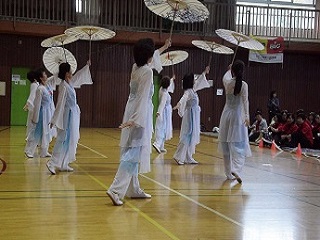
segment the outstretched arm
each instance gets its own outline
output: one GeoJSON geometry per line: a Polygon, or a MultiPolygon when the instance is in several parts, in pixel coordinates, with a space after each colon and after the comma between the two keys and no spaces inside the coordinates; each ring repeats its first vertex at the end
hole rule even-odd
{"type": "Polygon", "coordinates": [[[159,53],[161,54],[171,46],[171,39],[166,39],[165,44],[161,47],[158,49],[159,53]]]}

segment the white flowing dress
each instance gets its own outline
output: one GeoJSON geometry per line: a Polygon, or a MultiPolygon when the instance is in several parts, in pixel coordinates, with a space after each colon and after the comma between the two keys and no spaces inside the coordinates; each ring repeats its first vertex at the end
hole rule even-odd
{"type": "Polygon", "coordinates": [[[153,77],[153,68],[161,71],[160,55],[158,50],[156,50],[153,56],[153,60],[152,64],[139,67],[135,64],[132,66],[130,85],[130,91],[123,118],[123,123],[130,121],[135,124],[131,127],[122,129],[121,133],[120,148],[120,164],[114,180],[109,189],[111,191],[117,194],[122,199],[125,195],[129,197],[133,196],[142,192],[138,178],[138,173],[145,173],[150,172],[151,168],[150,165],[151,141],[153,130],[153,108],[152,97],[154,92],[153,77]]]}
{"type": "Polygon", "coordinates": [[[156,119],[155,130],[155,140],[154,144],[161,150],[164,150],[164,144],[166,140],[170,140],[172,137],[172,130],[173,132],[172,123],[172,114],[171,97],[169,93],[173,93],[174,91],[174,82],[171,78],[169,87],[166,89],[160,88],[159,92],[159,96],[160,104],[159,104],[157,113],[159,113],[159,117],[158,115],[156,119]]]}
{"type": "Polygon", "coordinates": [[[249,119],[248,86],[246,82],[242,81],[242,85],[240,93],[236,96],[233,94],[235,85],[235,78],[232,78],[231,72],[229,69],[223,77],[223,83],[226,95],[226,101],[220,120],[218,142],[218,151],[223,153],[225,165],[225,173],[228,178],[233,178],[230,172],[236,172],[239,176],[245,161],[245,157],[251,157],[251,152],[248,135],[248,130],[245,124],[245,119],[249,119]]]}
{"type": "Polygon", "coordinates": [[[29,96],[27,100],[27,106],[28,114],[26,126],[27,127],[26,132],[26,138],[27,138],[33,126],[32,122],[33,112],[34,105],[34,101],[36,94],[37,86],[38,88],[39,84],[36,80],[35,82],[31,83],[30,87],[30,91],[29,96]]]}
{"type": "Polygon", "coordinates": [[[37,87],[35,97],[33,104],[33,108],[32,112],[30,129],[27,138],[27,142],[26,146],[25,151],[28,155],[34,155],[37,145],[40,146],[41,151],[40,153],[40,157],[46,157],[48,154],[48,148],[51,141],[53,137],[56,137],[56,132],[55,128],[50,129],[49,124],[54,112],[55,108],[53,100],[53,92],[56,88],[60,81],[56,76],[52,76],[47,79],[46,85],[41,84],[37,87]]]}
{"type": "Polygon", "coordinates": [[[57,104],[56,109],[50,122],[57,128],[57,137],[50,162],[51,165],[62,170],[67,170],[68,164],[76,159],[76,150],[78,141],[80,137],[79,129],[80,125],[80,109],[77,103],[75,88],[79,88],[82,84],[93,84],[92,80],[89,67],[90,66],[86,65],[73,76],[69,84],[64,80],[62,80],[59,87],[59,91],[57,104]]]}
{"type": "Polygon", "coordinates": [[[180,133],[180,139],[179,144],[173,158],[183,163],[194,163],[195,160],[191,157],[195,152],[196,145],[200,143],[200,115],[201,109],[199,105],[199,100],[197,92],[198,91],[205,88],[209,88],[210,86],[206,78],[205,73],[203,73],[195,80],[193,88],[185,90],[184,94],[180,100],[179,103],[178,113],[181,118],[182,116],[182,121],[180,133]]]}

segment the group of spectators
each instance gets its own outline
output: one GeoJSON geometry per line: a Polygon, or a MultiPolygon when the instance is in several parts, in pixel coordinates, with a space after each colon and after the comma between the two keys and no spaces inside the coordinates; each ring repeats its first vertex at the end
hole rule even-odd
{"type": "Polygon", "coordinates": [[[264,140],[264,144],[270,145],[274,141],[278,146],[294,148],[300,143],[301,147],[304,148],[320,149],[320,114],[315,112],[306,113],[302,108],[293,113],[286,110],[280,111],[279,101],[275,91],[273,91],[268,102],[269,118],[269,126],[266,120],[263,116],[261,111],[257,110],[255,114],[255,121],[249,128],[249,141],[257,143],[264,140]]]}

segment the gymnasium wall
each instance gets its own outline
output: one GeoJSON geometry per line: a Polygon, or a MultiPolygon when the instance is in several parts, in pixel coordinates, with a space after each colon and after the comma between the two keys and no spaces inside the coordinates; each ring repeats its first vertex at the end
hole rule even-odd
{"type": "MultiPolygon", "coordinates": [[[[92,42],[92,64],[91,71],[94,85],[86,85],[77,90],[78,103],[81,109],[81,127],[117,127],[121,121],[129,90],[130,71],[133,62],[132,51],[132,44],[127,41],[112,41],[92,42]]],[[[249,85],[250,112],[252,116],[256,109],[260,107],[267,118],[267,101],[271,90],[277,90],[282,108],[294,111],[299,108],[303,108],[307,111],[319,111],[320,69],[320,58],[318,53],[297,51],[285,51],[284,64],[259,64],[250,62],[246,72],[246,80],[249,85]]],[[[5,34],[0,34],[0,81],[6,81],[6,96],[0,96],[0,126],[6,126],[10,124],[10,107],[11,67],[24,67],[37,68],[42,66],[42,58],[45,48],[40,47],[40,43],[46,37],[41,37],[5,34]]],[[[201,110],[201,120],[207,129],[211,130],[213,126],[218,126],[220,114],[224,106],[225,96],[216,96],[216,88],[223,88],[221,79],[233,56],[213,55],[210,74],[207,79],[213,79],[214,87],[199,92],[201,110]]],[[[188,44],[179,44],[179,38],[175,37],[171,50],[186,50],[189,54],[189,58],[184,62],[175,66],[176,79],[176,91],[171,99],[174,106],[182,95],[181,80],[184,74],[190,72],[201,73],[210,58],[208,53],[197,49],[188,44]]],[[[65,46],[75,55],[78,62],[78,69],[86,64],[88,57],[88,42],[79,41],[65,46]]],[[[247,50],[240,49],[237,56],[247,64],[247,50]]],[[[175,128],[180,127],[181,119],[174,112],[173,119],[175,128]]],[[[165,68],[161,75],[171,75],[171,68],[165,68]]],[[[137,33],[134,38],[138,38],[137,33]]]]}

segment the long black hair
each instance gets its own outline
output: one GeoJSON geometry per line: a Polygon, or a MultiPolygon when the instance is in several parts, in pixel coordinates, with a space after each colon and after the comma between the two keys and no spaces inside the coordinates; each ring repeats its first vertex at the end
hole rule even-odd
{"type": "Polygon", "coordinates": [[[43,77],[43,73],[45,72],[44,68],[40,68],[38,69],[34,72],[34,76],[36,80],[40,83],[42,83],[41,79],[39,79],[43,77]]]}
{"type": "Polygon", "coordinates": [[[188,89],[193,88],[194,82],[194,75],[195,74],[192,73],[184,75],[183,80],[183,88],[184,90],[188,89]]]}
{"type": "Polygon", "coordinates": [[[35,71],[29,71],[27,74],[27,79],[32,83],[36,81],[35,76],[35,71]]]}
{"type": "Polygon", "coordinates": [[[66,73],[70,72],[71,68],[70,64],[66,62],[67,63],[61,63],[59,66],[59,70],[58,77],[63,80],[65,80],[66,73]]]}
{"type": "Polygon", "coordinates": [[[234,95],[238,95],[240,93],[242,86],[243,77],[245,64],[244,63],[244,62],[240,60],[236,60],[233,64],[231,68],[232,71],[235,76],[236,80],[234,91],[234,95]]]}

